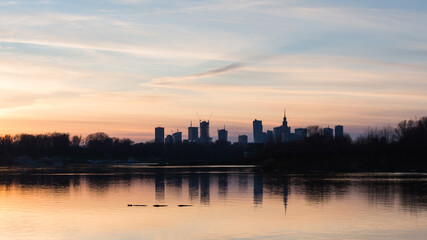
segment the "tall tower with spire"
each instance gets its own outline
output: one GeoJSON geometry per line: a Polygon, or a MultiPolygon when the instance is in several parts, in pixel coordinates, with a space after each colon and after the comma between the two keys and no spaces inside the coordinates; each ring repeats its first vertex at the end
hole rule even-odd
{"type": "Polygon", "coordinates": [[[286,114],[286,109],[284,109],[284,115],[282,125],[274,128],[273,130],[274,138],[276,142],[284,142],[288,141],[291,134],[291,129],[288,125],[286,114]]]}
{"type": "Polygon", "coordinates": [[[288,126],[286,115],[286,109],[284,109],[284,114],[282,126],[285,128],[289,127],[288,126]]]}

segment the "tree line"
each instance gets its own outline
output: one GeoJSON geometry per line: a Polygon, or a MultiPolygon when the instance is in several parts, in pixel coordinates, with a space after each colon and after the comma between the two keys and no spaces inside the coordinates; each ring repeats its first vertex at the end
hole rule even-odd
{"type": "Polygon", "coordinates": [[[45,158],[54,157],[60,160],[71,162],[86,162],[87,160],[120,161],[125,161],[132,159],[164,163],[196,162],[206,161],[217,162],[240,160],[243,158],[243,149],[241,146],[231,145],[227,143],[219,142],[210,145],[193,143],[181,144],[159,144],[152,142],[136,143],[128,138],[119,138],[111,137],[107,134],[103,132],[98,132],[89,135],[84,138],[78,135],[72,136],[67,133],[29,134],[18,134],[14,136],[8,135],[0,136],[0,163],[13,163],[14,159],[24,156],[28,157],[35,161],[45,158]]]}
{"type": "Polygon", "coordinates": [[[302,142],[296,142],[277,144],[267,144],[256,156],[258,162],[267,169],[287,169],[295,171],[317,170],[326,171],[330,170],[337,171],[361,171],[365,170],[374,171],[409,171],[414,170],[423,171],[427,171],[427,117],[423,117],[415,120],[405,120],[398,123],[396,127],[369,128],[361,135],[353,141],[348,135],[331,139],[324,137],[320,127],[316,126],[312,126],[308,127],[308,137],[302,142]]]}

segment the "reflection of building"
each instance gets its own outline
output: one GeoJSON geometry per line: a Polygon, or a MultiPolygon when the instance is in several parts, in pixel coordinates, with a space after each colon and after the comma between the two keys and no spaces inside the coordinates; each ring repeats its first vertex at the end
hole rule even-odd
{"type": "Polygon", "coordinates": [[[326,139],[332,139],[334,135],[333,134],[333,129],[328,127],[323,129],[323,134],[326,139]]]}
{"type": "Polygon", "coordinates": [[[205,205],[209,205],[210,201],[210,175],[207,173],[203,174],[201,174],[200,179],[200,200],[201,204],[205,205]]]}
{"type": "Polygon", "coordinates": [[[165,196],[165,189],[164,174],[162,173],[156,173],[155,176],[155,197],[157,201],[163,201],[165,196]]]}
{"type": "Polygon", "coordinates": [[[189,142],[196,142],[198,139],[198,129],[197,127],[193,127],[192,124],[191,125],[188,129],[188,138],[189,142]]]}
{"type": "Polygon", "coordinates": [[[166,178],[166,183],[168,195],[174,195],[174,197],[180,198],[182,194],[182,175],[180,174],[166,174],[165,180],[166,178]]]}
{"type": "Polygon", "coordinates": [[[344,132],[343,127],[342,125],[339,125],[335,126],[335,137],[342,137],[344,136],[344,132]]]}
{"type": "Polygon", "coordinates": [[[219,197],[224,198],[224,200],[227,196],[228,188],[228,175],[227,173],[223,173],[218,175],[218,193],[219,197]]]}
{"type": "Polygon", "coordinates": [[[241,174],[238,176],[239,192],[242,193],[246,193],[248,190],[248,175],[246,174],[241,174]]]}
{"type": "Polygon", "coordinates": [[[200,137],[199,141],[202,143],[210,143],[212,139],[210,138],[209,133],[209,121],[201,121],[200,124],[200,137]]]}
{"type": "Polygon", "coordinates": [[[228,140],[228,132],[225,128],[224,126],[224,129],[222,129],[218,130],[218,141],[227,142],[228,140]]]}
{"type": "Polygon", "coordinates": [[[255,119],[253,122],[253,131],[254,143],[264,143],[263,132],[263,128],[262,121],[260,120],[255,119]]]}
{"type": "Polygon", "coordinates": [[[253,184],[253,203],[257,205],[260,204],[262,204],[263,198],[263,176],[258,173],[254,173],[253,184]]]}
{"type": "Polygon", "coordinates": [[[283,200],[285,209],[285,213],[286,213],[288,201],[289,191],[289,184],[287,179],[285,177],[285,180],[283,184],[283,200]]]}
{"type": "Polygon", "coordinates": [[[173,142],[174,144],[178,144],[182,143],[182,132],[175,132],[177,133],[173,133],[172,138],[173,136],[173,142]]]}
{"type": "Polygon", "coordinates": [[[156,127],[155,130],[155,143],[164,143],[164,128],[162,127],[156,127]]]}
{"type": "Polygon", "coordinates": [[[199,178],[198,174],[192,173],[190,173],[189,176],[188,185],[189,183],[189,191],[190,201],[193,202],[197,197],[198,199],[199,191],[199,178]]]}

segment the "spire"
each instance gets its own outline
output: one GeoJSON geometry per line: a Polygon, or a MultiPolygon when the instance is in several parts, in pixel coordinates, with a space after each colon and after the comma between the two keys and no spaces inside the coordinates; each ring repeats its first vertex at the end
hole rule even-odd
{"type": "Polygon", "coordinates": [[[284,108],[284,115],[282,125],[284,127],[288,127],[288,125],[286,115],[286,108],[284,108]]]}

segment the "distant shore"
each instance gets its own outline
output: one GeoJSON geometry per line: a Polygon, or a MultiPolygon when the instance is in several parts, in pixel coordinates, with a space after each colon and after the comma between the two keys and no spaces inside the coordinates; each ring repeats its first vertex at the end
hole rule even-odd
{"type": "Polygon", "coordinates": [[[110,138],[106,133],[91,134],[83,140],[77,136],[70,137],[67,133],[40,134],[36,135],[22,134],[13,137],[8,135],[0,137],[0,166],[54,166],[59,168],[76,164],[90,165],[115,164],[144,164],[176,166],[183,165],[255,165],[262,171],[273,171],[304,172],[310,171],[341,172],[366,171],[416,171],[425,172],[427,168],[427,116],[417,120],[406,120],[399,123],[396,128],[371,129],[354,141],[346,135],[339,137],[322,136],[319,132],[299,141],[289,142],[273,142],[240,144],[223,141],[217,141],[213,143],[172,143],[168,144],[151,142],[141,143],[134,143],[129,139],[110,138]]]}

